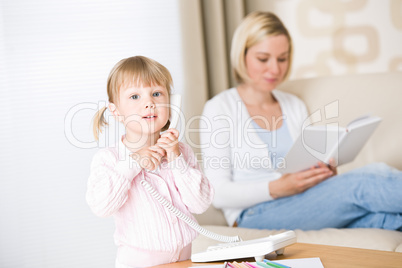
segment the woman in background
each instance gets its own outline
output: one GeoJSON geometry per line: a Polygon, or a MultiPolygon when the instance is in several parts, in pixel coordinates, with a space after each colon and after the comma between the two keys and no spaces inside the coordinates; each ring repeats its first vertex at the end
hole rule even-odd
{"type": "Polygon", "coordinates": [[[200,135],[205,172],[215,189],[214,207],[222,209],[229,225],[242,227],[264,229],[297,229],[310,230],[330,227],[339,228],[347,227],[352,228],[363,227],[402,230],[402,172],[383,164],[373,164],[339,175],[333,165],[328,166],[322,163],[305,171],[283,175],[275,170],[283,163],[285,156],[300,133],[308,116],[305,104],[295,96],[275,89],[288,77],[292,59],[292,47],[291,38],[286,28],[277,16],[268,12],[253,12],[248,15],[237,28],[232,41],[231,60],[238,86],[222,92],[206,103],[200,125],[203,130],[200,135]]]}

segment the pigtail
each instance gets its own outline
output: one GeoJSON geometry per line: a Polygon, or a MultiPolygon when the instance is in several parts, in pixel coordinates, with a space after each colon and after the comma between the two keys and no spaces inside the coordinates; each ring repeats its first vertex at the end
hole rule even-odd
{"type": "Polygon", "coordinates": [[[98,141],[99,139],[99,133],[102,133],[102,128],[109,124],[105,120],[104,114],[107,108],[105,106],[98,111],[96,113],[93,118],[93,134],[96,140],[98,141]]]}

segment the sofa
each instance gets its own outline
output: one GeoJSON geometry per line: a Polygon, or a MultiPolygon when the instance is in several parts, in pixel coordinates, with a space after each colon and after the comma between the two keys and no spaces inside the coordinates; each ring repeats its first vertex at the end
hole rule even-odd
{"type": "MultiPolygon", "coordinates": [[[[354,161],[338,168],[338,173],[342,173],[351,169],[373,162],[383,162],[402,171],[402,72],[392,72],[390,73],[362,74],[313,78],[287,81],[281,85],[280,90],[293,93],[306,102],[310,114],[321,117],[321,124],[337,121],[340,126],[345,126],[352,120],[359,116],[368,114],[380,116],[383,120],[379,126],[354,161]]],[[[388,251],[402,252],[402,232],[382,229],[346,229],[326,228],[326,229],[307,231],[295,230],[298,242],[388,251]]],[[[228,226],[221,210],[211,206],[205,213],[195,216],[200,224],[209,230],[224,235],[238,235],[244,240],[253,239],[279,233],[286,230],[261,230],[233,227],[228,226]]],[[[193,243],[193,253],[205,250],[208,246],[219,243],[200,234],[193,243]]]]}

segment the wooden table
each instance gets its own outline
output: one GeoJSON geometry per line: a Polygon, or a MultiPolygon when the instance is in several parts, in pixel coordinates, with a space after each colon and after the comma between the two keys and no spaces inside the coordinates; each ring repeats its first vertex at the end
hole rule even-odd
{"type": "MultiPolygon", "coordinates": [[[[340,268],[361,267],[402,268],[402,253],[398,253],[394,252],[373,250],[322,245],[314,244],[297,243],[285,248],[284,255],[278,256],[274,253],[267,256],[270,260],[305,258],[319,257],[325,268],[340,268]]],[[[162,268],[183,268],[201,266],[223,263],[224,262],[206,263],[193,263],[189,260],[187,261],[179,262],[157,266],[162,268]]],[[[247,259],[247,261],[254,261],[254,259],[247,259]]],[[[236,262],[246,261],[240,259],[236,262]]]]}

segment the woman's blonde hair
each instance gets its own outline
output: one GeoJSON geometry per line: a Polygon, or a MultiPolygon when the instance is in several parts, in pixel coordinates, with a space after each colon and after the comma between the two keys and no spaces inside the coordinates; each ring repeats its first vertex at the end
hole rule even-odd
{"type": "MultiPolygon", "coordinates": [[[[114,66],[109,75],[107,82],[107,91],[109,103],[118,104],[118,99],[120,90],[122,87],[135,86],[135,87],[142,86],[147,87],[155,85],[162,86],[166,88],[170,97],[173,84],[172,76],[166,67],[154,60],[143,56],[135,56],[133,57],[127,58],[120,61],[114,66]]],[[[96,113],[93,119],[93,133],[96,140],[99,140],[99,132],[102,132],[102,128],[108,124],[105,119],[104,113],[108,107],[104,107],[96,113]]],[[[166,125],[162,129],[162,131],[168,129],[170,122],[168,121],[166,125]]]]}
{"type": "Polygon", "coordinates": [[[290,34],[280,19],[274,14],[270,12],[255,11],[249,14],[245,17],[237,28],[233,36],[230,57],[235,78],[238,83],[242,83],[250,81],[247,71],[245,60],[245,57],[248,49],[256,44],[266,37],[271,36],[285,35],[288,39],[289,43],[289,66],[284,77],[285,80],[288,77],[291,66],[292,58],[292,43],[290,34]]]}

